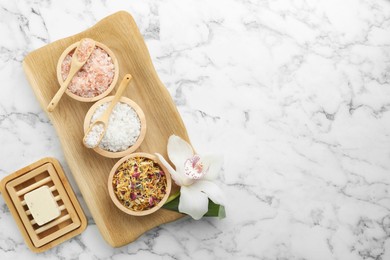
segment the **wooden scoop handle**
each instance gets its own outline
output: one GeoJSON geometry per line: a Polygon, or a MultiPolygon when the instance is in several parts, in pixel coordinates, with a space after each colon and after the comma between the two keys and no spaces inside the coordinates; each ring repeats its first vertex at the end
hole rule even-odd
{"type": "Polygon", "coordinates": [[[128,85],[132,78],[133,77],[129,74],[126,74],[122,80],[114,97],[109,106],[99,121],[101,121],[107,124],[109,117],[113,109],[117,103],[120,99],[124,91],[128,85]]]}
{"type": "Polygon", "coordinates": [[[75,74],[79,71],[80,68],[75,66],[70,67],[70,71],[66,79],[63,83],[60,88],[56,93],[52,100],[50,102],[47,108],[48,112],[52,112],[55,108],[60,100],[62,96],[66,90],[70,82],[73,78],[75,74]]]}

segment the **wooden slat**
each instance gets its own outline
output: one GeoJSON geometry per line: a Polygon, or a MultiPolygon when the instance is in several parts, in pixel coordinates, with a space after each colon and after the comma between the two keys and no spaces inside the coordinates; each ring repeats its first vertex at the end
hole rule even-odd
{"type": "MultiPolygon", "coordinates": [[[[52,186],[48,189],[52,192],[55,191],[57,188],[54,186],[52,186]]],[[[26,205],[26,201],[24,200],[22,200],[21,203],[24,207],[26,205]]]]}
{"type": "MultiPolygon", "coordinates": [[[[25,174],[8,182],[6,185],[9,187],[11,187],[11,186],[15,188],[18,186],[41,174],[46,173],[47,176],[49,176],[48,169],[50,164],[49,163],[45,163],[45,164],[39,166],[29,171],[29,174],[25,174]]],[[[15,189],[15,193],[19,191],[20,189],[17,190],[15,189]]]]}
{"type": "Polygon", "coordinates": [[[45,178],[27,187],[22,189],[17,192],[16,191],[16,195],[20,196],[25,194],[51,181],[51,177],[49,176],[45,178]]]}
{"type": "Polygon", "coordinates": [[[38,234],[39,234],[59,224],[71,218],[72,217],[68,214],[66,215],[61,217],[51,222],[35,230],[35,233],[38,234]]]}
{"type": "MultiPolygon", "coordinates": [[[[50,234],[50,235],[44,237],[40,240],[39,241],[41,245],[40,247],[39,245],[39,249],[44,248],[49,248],[53,247],[53,245],[51,245],[55,240],[54,245],[58,245],[57,244],[65,241],[71,237],[72,237],[80,233],[82,233],[80,232],[86,228],[84,226],[80,231],[79,229],[81,226],[74,223],[71,223],[65,226],[64,226],[60,229],[55,232],[50,234]],[[58,236],[59,231],[60,232],[65,235],[58,236]]],[[[63,223],[59,224],[62,225],[63,223]]]]}

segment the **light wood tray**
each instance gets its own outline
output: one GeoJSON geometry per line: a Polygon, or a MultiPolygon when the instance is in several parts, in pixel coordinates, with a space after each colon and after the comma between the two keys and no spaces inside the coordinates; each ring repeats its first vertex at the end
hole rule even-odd
{"type": "Polygon", "coordinates": [[[79,234],[86,228],[87,224],[86,218],[58,162],[51,158],[45,158],[24,168],[8,176],[1,181],[0,189],[7,204],[27,244],[33,252],[43,252],[65,241],[70,238],[79,234]],[[28,208],[23,196],[29,192],[45,185],[49,187],[61,211],[60,216],[53,220],[41,226],[39,226],[33,218],[28,208]]]}
{"type": "MultiPolygon", "coordinates": [[[[57,82],[56,71],[57,61],[64,49],[75,42],[85,37],[89,37],[105,44],[115,53],[119,63],[120,72],[119,79],[129,72],[133,77],[132,86],[128,87],[124,95],[135,101],[144,111],[148,127],[144,141],[137,152],[160,153],[167,158],[166,148],[168,137],[172,134],[176,134],[188,141],[188,136],[182,120],[172,99],[164,85],[160,81],[151,61],[146,45],[132,17],[126,12],[118,12],[104,19],[91,28],[79,34],[52,43],[27,55],[23,63],[24,70],[39,102],[44,110],[59,87],[57,82]]],[[[111,200],[107,188],[107,180],[111,169],[118,160],[105,158],[82,145],[84,118],[91,104],[78,102],[67,96],[63,96],[56,109],[48,115],[56,130],[62,145],[66,160],[97,225],[101,233],[107,242],[114,247],[118,247],[133,241],[145,232],[161,224],[173,221],[183,216],[178,213],[162,209],[150,215],[141,217],[129,216],[118,209],[111,200]]],[[[179,189],[174,186],[171,192],[175,192],[179,189]]]]}

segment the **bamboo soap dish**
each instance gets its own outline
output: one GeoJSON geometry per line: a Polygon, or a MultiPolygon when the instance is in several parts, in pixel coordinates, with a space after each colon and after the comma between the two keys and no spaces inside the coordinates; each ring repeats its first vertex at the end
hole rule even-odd
{"type": "Polygon", "coordinates": [[[87,225],[87,220],[73,191],[70,186],[58,161],[52,158],[44,158],[4,178],[0,184],[0,189],[5,200],[27,244],[31,250],[38,253],[45,251],[83,232],[87,225]],[[50,192],[50,199],[54,199],[58,207],[60,214],[49,222],[39,225],[34,218],[26,202],[25,195],[43,188],[47,188],[50,192]]]}

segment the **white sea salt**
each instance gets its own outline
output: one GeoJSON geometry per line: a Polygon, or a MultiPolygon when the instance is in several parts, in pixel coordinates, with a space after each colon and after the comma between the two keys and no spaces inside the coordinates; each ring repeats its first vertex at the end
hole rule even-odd
{"type": "MultiPolygon", "coordinates": [[[[141,128],[141,123],[137,113],[132,107],[125,103],[118,102],[114,108],[110,116],[107,128],[103,137],[99,145],[100,148],[108,151],[115,152],[119,152],[123,151],[127,149],[131,146],[135,144],[140,134],[141,128]]],[[[107,103],[100,105],[96,110],[91,119],[91,124],[101,117],[101,116],[108,107],[111,102],[107,102],[107,103]]]]}
{"type": "Polygon", "coordinates": [[[103,124],[99,123],[95,125],[94,125],[91,130],[87,135],[85,139],[85,145],[89,148],[93,148],[97,146],[101,137],[102,133],[103,135],[104,128],[103,124]]]}

